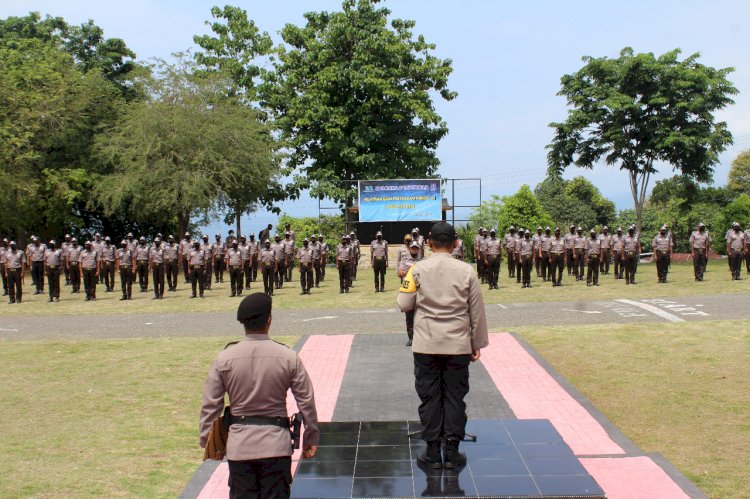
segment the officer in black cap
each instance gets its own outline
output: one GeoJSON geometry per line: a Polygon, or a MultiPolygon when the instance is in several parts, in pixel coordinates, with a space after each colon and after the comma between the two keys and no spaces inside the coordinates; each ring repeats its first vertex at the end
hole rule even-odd
{"type": "Polygon", "coordinates": [[[292,447],[290,437],[290,423],[287,412],[287,393],[290,388],[304,421],[303,458],[312,458],[316,453],[320,435],[312,383],[298,354],[293,350],[270,339],[269,332],[272,320],[272,298],[262,293],[254,293],[244,298],[238,307],[237,320],[244,325],[245,338],[229,346],[218,354],[210,369],[204,386],[200,419],[200,445],[205,448],[213,422],[223,413],[225,393],[231,401],[230,426],[226,448],[229,471],[229,497],[289,498],[290,493],[292,447]]]}

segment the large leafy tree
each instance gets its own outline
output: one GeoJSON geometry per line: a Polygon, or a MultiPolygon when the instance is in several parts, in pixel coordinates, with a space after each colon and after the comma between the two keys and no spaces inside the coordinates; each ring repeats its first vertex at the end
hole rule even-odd
{"type": "Polygon", "coordinates": [[[439,164],[435,151],[438,144],[448,131],[447,125],[434,109],[433,94],[450,101],[457,95],[448,89],[448,78],[452,70],[451,61],[432,56],[435,46],[412,32],[415,22],[407,20],[389,19],[390,11],[377,5],[379,0],[344,0],[341,12],[307,12],[305,26],[286,25],[280,32],[284,43],[278,50],[275,71],[269,74],[262,93],[262,102],[272,113],[290,152],[288,165],[298,170],[291,194],[308,187],[314,197],[329,197],[343,205],[350,206],[355,192],[353,181],[361,179],[426,177],[434,175],[439,164]]]}
{"type": "Polygon", "coordinates": [[[750,194],[750,150],[746,150],[738,155],[733,161],[728,176],[728,187],[734,191],[741,193],[750,194]]]}
{"type": "Polygon", "coordinates": [[[471,216],[474,227],[482,226],[488,229],[495,228],[501,234],[512,225],[518,228],[534,229],[539,226],[552,226],[553,221],[528,185],[523,185],[518,192],[510,196],[501,197],[493,195],[491,199],[482,203],[480,207],[473,210],[471,216]]]}
{"type": "Polygon", "coordinates": [[[196,74],[196,65],[182,54],[176,54],[176,63],[158,62],[153,68],[154,77],[143,82],[150,99],[131,104],[121,120],[98,139],[100,158],[113,166],[113,173],[101,177],[96,190],[98,200],[108,213],[127,213],[133,220],[158,222],[168,228],[174,220],[181,234],[188,228],[192,216],[206,216],[224,199],[234,199],[234,189],[244,189],[243,201],[259,196],[278,174],[275,143],[266,128],[258,121],[256,112],[237,99],[226,96],[227,80],[220,75],[196,74]]]}
{"type": "Polygon", "coordinates": [[[733,102],[729,96],[738,92],[726,77],[733,68],[717,69],[698,63],[698,53],[679,60],[680,50],[674,50],[657,57],[650,53],[635,54],[631,48],[625,48],[616,59],[584,57],[585,66],[576,73],[562,76],[559,95],[566,96],[569,108],[567,120],[549,125],[556,131],[548,150],[549,173],[558,174],[571,165],[592,169],[602,157],[607,165],[617,166],[628,173],[639,230],[650,177],[657,172],[659,162],[666,163],[683,174],[702,182],[710,181],[719,154],[733,141],[726,124],[715,120],[714,113],[733,102]]]}

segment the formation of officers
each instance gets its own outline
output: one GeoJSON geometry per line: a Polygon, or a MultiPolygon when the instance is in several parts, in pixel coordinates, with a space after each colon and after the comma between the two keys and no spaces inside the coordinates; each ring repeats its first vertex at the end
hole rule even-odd
{"type": "MultiPolygon", "coordinates": [[[[632,224],[624,234],[620,226],[612,235],[606,225],[599,234],[592,228],[586,236],[581,226],[570,225],[566,234],[562,236],[560,228],[537,227],[535,235],[527,229],[511,227],[501,240],[494,229],[480,228],[474,239],[474,255],[478,273],[483,283],[489,285],[489,290],[498,289],[498,281],[502,260],[505,255],[509,279],[514,279],[525,288],[530,288],[532,268],[543,282],[551,281],[552,286],[561,286],[564,270],[577,281],[583,281],[585,276],[587,286],[599,286],[599,274],[609,274],[611,264],[615,279],[624,279],[626,284],[636,284],[635,277],[642,250],[640,236],[632,224]]],[[[729,267],[733,279],[740,279],[743,259],[750,275],[750,226],[743,232],[739,223],[735,222],[725,236],[729,267]]],[[[666,283],[674,247],[674,239],[668,227],[664,224],[652,241],[658,283],[666,283]]],[[[711,238],[704,224],[700,223],[689,239],[693,263],[695,280],[702,282],[711,246],[711,238]]]]}

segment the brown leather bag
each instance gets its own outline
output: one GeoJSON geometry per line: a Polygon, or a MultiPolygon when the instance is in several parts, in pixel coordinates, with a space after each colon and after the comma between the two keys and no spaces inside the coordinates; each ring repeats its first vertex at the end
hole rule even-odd
{"type": "Polygon", "coordinates": [[[224,456],[226,453],[226,447],[228,438],[229,422],[231,415],[230,407],[226,405],[223,415],[220,416],[213,422],[204,451],[204,460],[218,460],[220,455],[224,456]]]}

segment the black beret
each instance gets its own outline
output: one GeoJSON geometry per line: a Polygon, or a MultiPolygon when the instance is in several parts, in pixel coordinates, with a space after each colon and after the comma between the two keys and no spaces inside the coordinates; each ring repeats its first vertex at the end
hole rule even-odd
{"type": "Polygon", "coordinates": [[[454,227],[450,224],[446,222],[438,222],[432,226],[430,233],[430,239],[440,242],[446,242],[446,243],[454,241],[457,237],[454,227]]]}
{"type": "Polygon", "coordinates": [[[253,293],[244,298],[240,304],[237,311],[237,320],[242,323],[249,329],[261,329],[267,322],[271,314],[272,306],[272,301],[271,297],[263,293],[253,293]]]}

